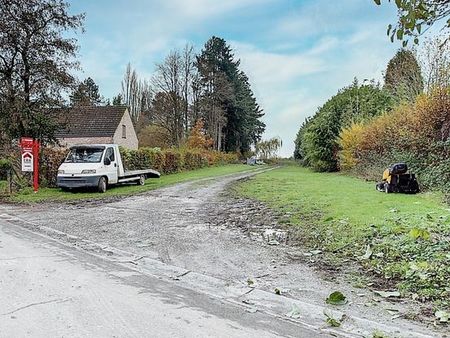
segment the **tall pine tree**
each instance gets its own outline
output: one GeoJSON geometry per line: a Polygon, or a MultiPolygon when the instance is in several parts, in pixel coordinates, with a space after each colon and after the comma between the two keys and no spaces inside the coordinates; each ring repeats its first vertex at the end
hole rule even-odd
{"type": "Polygon", "coordinates": [[[420,67],[414,55],[410,50],[400,49],[390,61],[387,66],[384,79],[385,79],[385,83],[384,88],[392,95],[393,99],[397,102],[405,101],[409,102],[413,102],[419,94],[423,93],[424,83],[420,67]]]}
{"type": "Polygon", "coordinates": [[[101,104],[103,100],[99,92],[99,88],[92,78],[89,77],[80,83],[78,85],[75,89],[70,96],[71,106],[97,106],[101,104]]]}
{"type": "Polygon", "coordinates": [[[240,60],[235,60],[231,49],[223,38],[213,37],[206,43],[201,53],[197,58],[196,66],[199,74],[200,96],[200,115],[204,118],[206,130],[213,140],[215,149],[229,151],[248,151],[252,143],[256,143],[260,139],[266,125],[259,119],[264,115],[257,103],[252,91],[247,77],[243,71],[239,70],[240,60]]]}

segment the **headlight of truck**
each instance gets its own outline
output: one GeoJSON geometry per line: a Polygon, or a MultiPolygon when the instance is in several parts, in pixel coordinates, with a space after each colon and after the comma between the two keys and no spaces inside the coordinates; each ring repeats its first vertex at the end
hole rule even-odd
{"type": "Polygon", "coordinates": [[[96,170],[94,169],[85,169],[87,170],[82,170],[81,174],[95,174],[96,172],[96,170]]]}
{"type": "Polygon", "coordinates": [[[64,170],[58,170],[58,174],[64,174],[65,173],[64,170]]]}

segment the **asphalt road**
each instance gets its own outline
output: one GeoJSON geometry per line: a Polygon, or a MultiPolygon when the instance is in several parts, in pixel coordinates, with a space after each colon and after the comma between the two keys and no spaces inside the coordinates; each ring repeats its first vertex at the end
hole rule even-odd
{"type": "Polygon", "coordinates": [[[0,337],[281,337],[324,337],[328,336],[287,321],[282,321],[263,313],[250,313],[245,307],[225,302],[213,297],[181,287],[153,276],[143,274],[118,264],[33,233],[0,220],[0,337]]]}

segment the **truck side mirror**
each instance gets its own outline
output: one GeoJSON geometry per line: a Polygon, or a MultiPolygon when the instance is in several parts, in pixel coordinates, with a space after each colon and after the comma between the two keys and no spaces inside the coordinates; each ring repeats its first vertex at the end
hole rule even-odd
{"type": "Polygon", "coordinates": [[[107,157],[104,159],[104,165],[110,165],[111,163],[110,159],[107,157]]]}

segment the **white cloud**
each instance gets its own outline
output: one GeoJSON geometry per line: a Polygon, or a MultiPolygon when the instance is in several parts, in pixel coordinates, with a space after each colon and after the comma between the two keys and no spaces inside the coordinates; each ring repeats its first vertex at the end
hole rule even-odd
{"type": "Polygon", "coordinates": [[[323,59],[317,54],[335,45],[334,39],[324,39],[308,51],[287,54],[279,52],[268,52],[254,46],[237,42],[231,42],[231,46],[241,61],[241,67],[249,77],[256,96],[265,113],[264,120],[267,126],[264,138],[279,136],[284,140],[282,156],[290,156],[293,150],[291,145],[297,130],[303,119],[314,111],[317,105],[317,95],[312,95],[305,85],[306,77],[315,76],[326,71],[327,67],[323,59]]]}
{"type": "Polygon", "coordinates": [[[249,7],[257,5],[259,6],[263,6],[270,2],[274,2],[276,0],[224,0],[220,1],[212,0],[178,0],[166,1],[164,0],[159,3],[161,7],[170,10],[171,14],[180,17],[186,17],[200,19],[209,19],[249,7]]]}
{"type": "Polygon", "coordinates": [[[333,36],[325,36],[320,39],[317,44],[315,44],[312,48],[307,51],[307,55],[320,55],[329,51],[337,47],[339,47],[338,46],[340,42],[338,38],[333,36]]]}
{"type": "Polygon", "coordinates": [[[272,87],[281,84],[290,84],[301,76],[316,73],[323,70],[324,66],[321,60],[317,57],[309,56],[305,53],[284,54],[273,52],[268,52],[251,45],[233,41],[229,43],[235,51],[237,56],[241,61],[241,65],[246,72],[255,83],[262,87],[272,87]]]}

